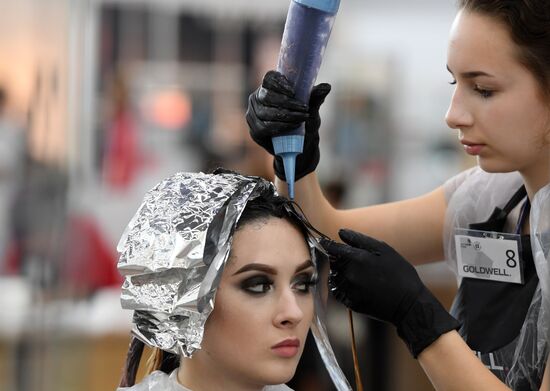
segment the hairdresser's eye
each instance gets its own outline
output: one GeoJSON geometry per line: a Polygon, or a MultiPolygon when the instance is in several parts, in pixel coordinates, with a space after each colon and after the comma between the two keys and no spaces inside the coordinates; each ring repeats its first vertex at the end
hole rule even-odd
{"type": "Polygon", "coordinates": [[[478,85],[475,85],[474,87],[474,91],[479,94],[482,98],[490,98],[493,94],[493,92],[494,91],[483,88],[478,85]]]}
{"type": "Polygon", "coordinates": [[[308,274],[304,274],[297,276],[292,286],[295,290],[301,293],[309,293],[312,287],[316,285],[318,281],[317,277],[313,276],[313,274],[312,274],[306,273],[308,274]]]}
{"type": "Polygon", "coordinates": [[[260,275],[258,276],[253,276],[248,278],[241,282],[241,288],[248,293],[256,295],[264,294],[273,289],[273,281],[266,276],[260,275]]]}

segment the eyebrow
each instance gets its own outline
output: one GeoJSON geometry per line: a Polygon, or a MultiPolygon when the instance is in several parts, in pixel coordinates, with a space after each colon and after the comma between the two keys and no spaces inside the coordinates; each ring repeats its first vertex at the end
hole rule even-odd
{"type": "MultiPolygon", "coordinates": [[[[269,265],[258,263],[250,263],[245,265],[234,273],[232,274],[233,276],[239,274],[249,271],[260,271],[264,272],[268,274],[277,275],[277,270],[269,265]]],[[[304,262],[296,267],[295,274],[310,267],[314,266],[312,261],[308,259],[304,262]]]]}
{"type": "MultiPolygon", "coordinates": [[[[470,71],[468,72],[464,72],[459,75],[462,77],[468,79],[470,79],[481,76],[492,77],[494,77],[494,75],[481,71],[470,71]]],[[[454,75],[454,74],[451,70],[448,65],[446,67],[449,72],[454,75]]]]}

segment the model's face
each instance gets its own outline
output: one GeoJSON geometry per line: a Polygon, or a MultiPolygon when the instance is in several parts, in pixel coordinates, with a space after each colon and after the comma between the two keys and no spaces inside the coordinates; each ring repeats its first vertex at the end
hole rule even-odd
{"type": "Polygon", "coordinates": [[[517,49],[505,27],[490,17],[471,12],[462,11],[457,15],[451,30],[447,64],[455,83],[455,90],[446,117],[447,124],[458,131],[459,138],[468,154],[477,156],[480,167],[489,172],[503,172],[518,171],[527,173],[549,164],[550,102],[544,99],[538,82],[531,72],[518,61],[517,49]]]}
{"type": "Polygon", "coordinates": [[[212,369],[226,377],[251,386],[284,383],[293,376],[304,346],[305,341],[313,316],[313,298],[314,270],[308,247],[302,234],[290,222],[277,218],[270,218],[266,220],[248,223],[235,233],[230,258],[223,273],[216,297],[214,309],[206,324],[202,347],[192,358],[201,360],[212,369]]]}

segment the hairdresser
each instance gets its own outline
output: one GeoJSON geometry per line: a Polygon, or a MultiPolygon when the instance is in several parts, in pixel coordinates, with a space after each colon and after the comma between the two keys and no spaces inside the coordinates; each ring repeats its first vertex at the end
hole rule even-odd
{"type": "MultiPolygon", "coordinates": [[[[293,99],[293,87],[281,74],[271,71],[266,74],[260,87],[250,95],[247,118],[252,138],[272,154],[271,137],[280,135],[305,121],[306,136],[303,154],[298,156],[296,167],[296,199],[313,225],[337,241],[326,240],[323,245],[333,258],[329,283],[336,298],[353,310],[393,324],[413,355],[419,362],[437,390],[549,390],[548,337],[550,326],[550,275],[549,271],[550,215],[550,2],[546,0],[458,0],[459,10],[450,31],[447,62],[454,90],[446,118],[447,125],[455,131],[466,153],[477,157],[477,166],[459,174],[431,192],[417,198],[351,210],[335,210],[323,195],[315,171],[319,158],[319,108],[330,91],[330,84],[321,84],[313,88],[308,106],[293,99]],[[413,266],[445,259],[461,281],[450,315],[422,283],[413,266]]],[[[282,162],[275,157],[274,165],[279,192],[287,192],[282,162]]]]}

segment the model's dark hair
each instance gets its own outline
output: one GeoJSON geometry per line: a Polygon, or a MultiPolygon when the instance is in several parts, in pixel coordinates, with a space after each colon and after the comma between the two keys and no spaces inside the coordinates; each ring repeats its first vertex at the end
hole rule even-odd
{"type": "MultiPolygon", "coordinates": [[[[289,212],[290,201],[283,197],[275,195],[267,183],[259,186],[266,186],[259,191],[259,195],[247,202],[245,207],[236,226],[236,230],[241,229],[250,223],[266,220],[273,217],[286,219],[299,229],[304,236],[304,240],[306,240],[307,231],[302,221],[294,214],[289,212]]],[[[129,387],[134,386],[140,361],[144,348],[144,343],[135,337],[132,337],[119,387],[129,387]]],[[[178,367],[180,363],[180,359],[178,355],[161,350],[157,348],[153,348],[150,358],[148,360],[146,374],[159,370],[168,374],[178,367]]]]}
{"type": "Polygon", "coordinates": [[[122,387],[129,387],[134,385],[139,365],[144,348],[144,343],[135,337],[132,336],[130,342],[127,354],[125,365],[122,372],[122,375],[119,386],[122,387]]]}
{"type": "Polygon", "coordinates": [[[540,84],[542,93],[546,98],[550,98],[550,0],[458,0],[458,7],[467,11],[478,13],[495,18],[507,28],[514,42],[518,47],[519,60],[536,78],[540,84]]]}
{"type": "Polygon", "coordinates": [[[289,212],[290,208],[293,208],[291,201],[284,197],[276,195],[269,189],[264,190],[259,195],[248,202],[238,221],[236,229],[238,230],[250,223],[258,221],[266,220],[273,217],[278,218],[284,218],[301,231],[305,238],[307,235],[303,220],[298,219],[295,214],[289,212]]]}

